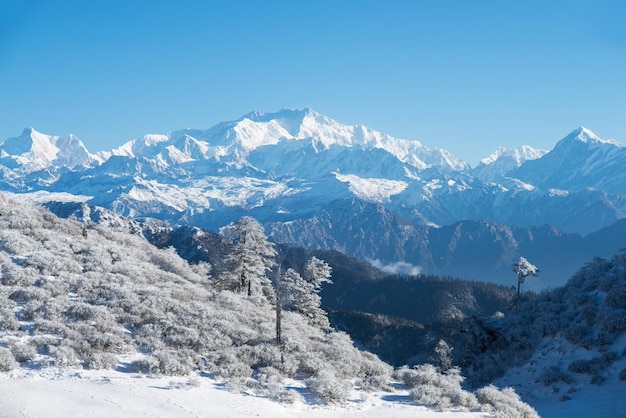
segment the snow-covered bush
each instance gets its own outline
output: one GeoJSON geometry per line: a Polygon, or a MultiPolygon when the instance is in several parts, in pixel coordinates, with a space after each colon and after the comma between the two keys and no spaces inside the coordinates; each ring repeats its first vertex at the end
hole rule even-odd
{"type": "Polygon", "coordinates": [[[564,372],[556,365],[553,365],[546,368],[542,371],[540,375],[539,380],[544,386],[550,386],[556,383],[562,383],[569,384],[573,383],[573,379],[569,375],[564,372]]]}
{"type": "Polygon", "coordinates": [[[188,375],[191,370],[191,366],[188,361],[175,353],[168,351],[158,352],[154,354],[155,357],[158,362],[158,369],[161,374],[172,376],[177,375],[188,375]]]}
{"type": "Polygon", "coordinates": [[[54,361],[55,366],[64,367],[72,367],[78,365],[79,360],[74,350],[68,346],[63,345],[59,346],[50,348],[50,353],[54,361]]]}
{"type": "Polygon", "coordinates": [[[617,353],[613,352],[608,352],[590,359],[583,359],[577,360],[573,362],[568,366],[568,370],[573,373],[582,374],[595,374],[601,372],[614,362],[617,358],[617,353]]]}
{"type": "Polygon", "coordinates": [[[84,363],[84,366],[89,369],[97,370],[104,369],[115,369],[118,363],[118,358],[114,355],[110,353],[95,353],[87,358],[84,363]]]}
{"type": "Polygon", "coordinates": [[[364,390],[370,391],[384,389],[388,389],[391,378],[391,375],[393,371],[392,367],[387,364],[382,362],[373,354],[364,351],[361,355],[360,367],[356,377],[358,377],[357,384],[364,390]]]}
{"type": "Polygon", "coordinates": [[[3,264],[1,268],[0,283],[6,286],[14,286],[25,287],[31,284],[37,276],[38,272],[34,268],[19,266],[10,262],[9,264],[3,264]]]}
{"type": "Polygon", "coordinates": [[[329,370],[322,370],[306,380],[306,387],[321,400],[327,403],[344,403],[348,398],[352,385],[349,381],[337,377],[333,371],[329,370]]]}
{"type": "Polygon", "coordinates": [[[152,356],[149,356],[144,358],[135,360],[131,362],[131,370],[136,373],[151,374],[158,374],[160,371],[159,360],[152,356]]]}
{"type": "Polygon", "coordinates": [[[8,349],[4,348],[0,348],[0,372],[5,372],[10,371],[16,368],[18,364],[13,355],[8,349]]]}
{"type": "Polygon", "coordinates": [[[530,406],[522,401],[512,388],[507,387],[501,390],[491,384],[480,389],[475,392],[476,397],[481,404],[481,409],[485,412],[494,414],[496,418],[539,418],[537,412],[530,406]]]}
{"type": "Polygon", "coordinates": [[[396,371],[396,376],[400,378],[405,384],[411,388],[409,396],[412,401],[443,410],[447,410],[452,408],[471,409],[478,408],[479,405],[475,396],[471,393],[462,389],[461,384],[464,379],[461,375],[459,369],[453,368],[442,374],[434,365],[428,364],[421,364],[411,369],[404,367],[396,371]]]}
{"type": "Polygon", "coordinates": [[[4,309],[0,309],[0,331],[17,331],[20,327],[19,323],[16,319],[12,309],[2,308],[4,309]]]}
{"type": "Polygon", "coordinates": [[[27,362],[33,360],[37,354],[36,350],[33,346],[26,344],[21,344],[17,343],[19,344],[14,344],[10,346],[11,353],[12,353],[16,361],[20,363],[27,362]]]}

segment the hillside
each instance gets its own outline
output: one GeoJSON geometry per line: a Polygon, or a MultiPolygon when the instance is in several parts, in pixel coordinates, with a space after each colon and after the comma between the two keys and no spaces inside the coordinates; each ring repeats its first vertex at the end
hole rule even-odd
{"type": "Polygon", "coordinates": [[[205,387],[217,382],[235,391],[307,408],[327,404],[342,406],[349,402],[362,402],[372,393],[389,392],[388,398],[448,410],[452,408],[496,413],[504,408],[514,408],[533,418],[534,412],[512,392],[486,388],[470,393],[461,388],[462,377],[429,367],[395,372],[394,377],[404,381],[403,392],[392,396],[399,383],[391,377],[392,369],[373,355],[356,349],[346,334],[310,325],[310,318],[284,308],[282,314],[282,344],[276,344],[276,306],[262,294],[219,290],[230,272],[213,273],[208,263],[188,264],[170,248],[157,249],[138,232],[128,233],[127,224],[113,227],[60,219],[45,209],[12,201],[0,194],[0,356],[1,384],[24,388],[30,393],[29,379],[53,379],[49,391],[71,386],[75,376],[99,380],[105,393],[112,379],[143,376],[159,379],[163,376],[174,376],[172,387],[205,387]],[[426,395],[434,390],[439,396],[426,395]]]}

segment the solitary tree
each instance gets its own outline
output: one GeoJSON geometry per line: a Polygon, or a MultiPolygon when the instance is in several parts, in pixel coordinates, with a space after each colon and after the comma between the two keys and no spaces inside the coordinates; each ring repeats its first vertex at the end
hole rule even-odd
{"type": "Polygon", "coordinates": [[[277,253],[272,242],[268,241],[262,226],[253,217],[245,216],[220,231],[225,235],[230,247],[225,258],[229,268],[225,275],[226,288],[249,295],[261,295],[272,304],[275,300],[275,296],[271,281],[266,274],[276,265],[274,260],[277,253]]]}
{"type": "Polygon", "coordinates": [[[520,297],[520,293],[521,285],[525,280],[528,275],[532,275],[536,277],[539,273],[539,269],[522,256],[513,264],[513,271],[517,274],[518,280],[518,284],[517,293],[518,301],[520,297]]]}

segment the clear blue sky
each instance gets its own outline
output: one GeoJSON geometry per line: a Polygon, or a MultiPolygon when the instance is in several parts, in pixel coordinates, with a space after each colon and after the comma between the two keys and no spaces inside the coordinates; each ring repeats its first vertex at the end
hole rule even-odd
{"type": "Polygon", "coordinates": [[[256,110],[271,112],[284,108],[310,107],[345,124],[362,124],[398,137],[420,140],[425,146],[445,148],[474,165],[500,145],[512,148],[526,144],[547,150],[570,131],[584,125],[603,138],[614,138],[626,145],[626,4],[619,0],[523,1],[415,0],[411,1],[325,0],[306,1],[76,0],[1,0],[0,5],[0,140],[16,136],[27,126],[52,135],[77,134],[92,152],[108,150],[147,133],[164,133],[185,127],[206,128],[256,110]]]}

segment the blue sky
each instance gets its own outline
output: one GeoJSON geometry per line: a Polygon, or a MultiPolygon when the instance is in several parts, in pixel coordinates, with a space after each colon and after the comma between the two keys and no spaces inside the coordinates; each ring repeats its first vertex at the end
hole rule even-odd
{"type": "Polygon", "coordinates": [[[474,165],[500,145],[513,148],[526,144],[548,149],[577,126],[586,126],[604,138],[614,138],[626,145],[626,6],[626,2],[605,0],[537,1],[453,1],[449,0],[377,1],[295,1],[157,1],[61,1],[3,0],[0,4],[0,140],[19,135],[27,125],[48,134],[77,134],[92,152],[108,150],[147,133],[163,133],[182,128],[208,128],[219,122],[236,119],[252,110],[271,112],[286,108],[310,107],[345,124],[362,124],[398,137],[420,140],[425,146],[445,148],[474,165]]]}

